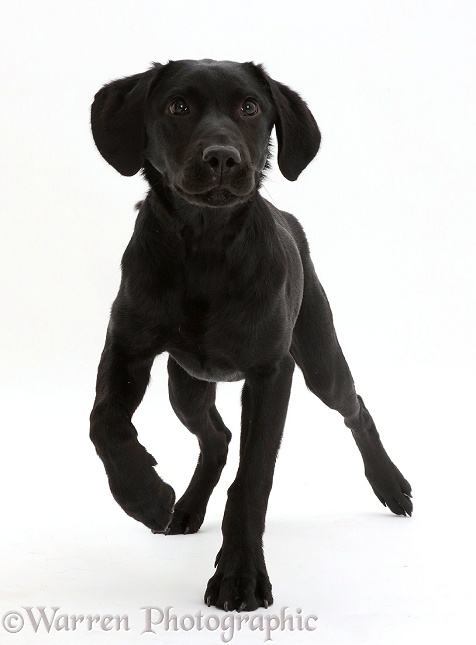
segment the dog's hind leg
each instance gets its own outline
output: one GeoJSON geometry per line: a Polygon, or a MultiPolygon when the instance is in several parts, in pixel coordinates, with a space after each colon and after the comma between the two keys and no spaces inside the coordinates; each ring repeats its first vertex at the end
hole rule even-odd
{"type": "Polygon", "coordinates": [[[360,396],[356,392],[352,376],[337,339],[330,307],[324,291],[315,273],[309,254],[303,255],[304,277],[304,294],[300,312],[294,330],[291,352],[296,362],[302,371],[308,388],[328,406],[343,415],[346,426],[350,428],[355,441],[363,459],[366,477],[379,500],[397,515],[411,515],[412,510],[411,491],[410,485],[390,459],[383,446],[374,423],[360,396]]]}
{"type": "Polygon", "coordinates": [[[189,485],[182,497],[177,501],[168,533],[174,534],[196,533],[203,522],[209,498],[219,479],[226,461],[231,433],[225,425],[215,405],[216,384],[199,380],[189,375],[173,358],[169,357],[168,365],[169,381],[169,395],[172,406],[180,421],[198,438],[200,453],[197,465],[189,485]]]}

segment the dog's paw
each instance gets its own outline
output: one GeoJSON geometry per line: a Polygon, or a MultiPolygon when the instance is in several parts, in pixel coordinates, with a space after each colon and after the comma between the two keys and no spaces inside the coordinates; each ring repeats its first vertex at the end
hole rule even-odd
{"type": "Polygon", "coordinates": [[[389,460],[385,467],[380,466],[378,469],[367,468],[365,474],[375,494],[382,504],[387,507],[396,515],[411,516],[413,511],[413,507],[411,491],[411,487],[409,483],[400,472],[396,466],[389,460]]]}
{"type": "Polygon", "coordinates": [[[142,523],[156,533],[165,533],[172,519],[175,496],[173,488],[162,480],[154,469],[155,459],[143,449],[135,452],[130,451],[129,458],[118,459],[108,466],[109,485],[115,500],[129,516],[142,523]]]}
{"type": "Polygon", "coordinates": [[[129,516],[142,523],[155,533],[165,533],[168,529],[173,516],[173,510],[175,498],[175,494],[171,486],[170,486],[157,477],[158,481],[153,482],[149,481],[146,488],[139,489],[135,488],[126,496],[117,497],[113,490],[115,499],[129,516]]]}
{"type": "Polygon", "coordinates": [[[204,513],[197,512],[186,507],[181,507],[180,502],[178,502],[174,509],[173,517],[166,532],[169,535],[196,533],[200,528],[204,519],[204,513]]]}
{"type": "Polygon", "coordinates": [[[207,606],[215,606],[226,611],[236,610],[239,611],[253,611],[261,607],[266,608],[273,603],[272,588],[267,573],[262,571],[255,573],[224,575],[218,572],[209,580],[205,594],[204,599],[207,606]]]}

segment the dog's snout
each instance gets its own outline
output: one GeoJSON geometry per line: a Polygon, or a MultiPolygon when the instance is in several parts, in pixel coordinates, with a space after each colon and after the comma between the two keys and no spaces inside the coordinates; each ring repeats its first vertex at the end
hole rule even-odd
{"type": "Polygon", "coordinates": [[[241,163],[241,156],[239,150],[233,146],[217,145],[209,146],[203,151],[202,159],[206,163],[217,173],[223,174],[229,172],[232,168],[241,163]]]}

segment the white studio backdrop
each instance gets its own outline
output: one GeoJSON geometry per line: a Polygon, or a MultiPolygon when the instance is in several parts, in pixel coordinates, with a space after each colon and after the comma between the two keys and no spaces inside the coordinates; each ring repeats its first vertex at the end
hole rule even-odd
{"type": "MultiPolygon", "coordinates": [[[[296,89],[308,103],[324,135],[318,157],[295,183],[289,183],[273,168],[262,191],[276,206],[294,213],[305,227],[316,268],[333,308],[337,333],[359,389],[374,417],[388,452],[414,486],[415,515],[411,520],[392,517],[374,497],[364,477],[360,457],[341,419],[310,395],[297,371],[270,503],[265,545],[277,612],[284,605],[319,615],[316,631],[291,633],[285,629],[273,635],[275,642],[376,643],[467,642],[474,603],[473,574],[474,421],[476,300],[475,296],[476,6],[470,1],[431,1],[243,2],[65,2],[48,0],[5,5],[0,21],[1,75],[0,345],[2,419],[0,537],[0,617],[23,606],[58,606],[71,613],[131,613],[132,632],[52,631],[50,642],[137,642],[140,606],[160,603],[184,614],[198,611],[220,539],[221,514],[237,465],[240,383],[220,386],[217,405],[234,436],[230,457],[200,534],[169,539],[151,534],[120,511],[110,495],[102,466],[88,440],[88,417],[94,395],[94,382],[111,304],[118,287],[120,258],[133,229],[135,204],[147,191],[141,177],[122,178],[99,156],[89,131],[89,106],[96,91],[109,80],[145,70],[154,59],[207,58],[262,62],[272,76],[296,89]]],[[[157,457],[159,474],[181,494],[189,481],[197,455],[195,440],[177,421],[168,402],[164,356],[154,366],[152,382],[135,419],[141,441],[157,457]]],[[[217,632],[158,632],[141,640],[178,643],[219,641],[217,632]]],[[[0,642],[40,643],[46,631],[35,633],[28,623],[14,635],[0,623],[0,642]]],[[[265,642],[263,632],[236,633],[232,642],[265,642]]]]}

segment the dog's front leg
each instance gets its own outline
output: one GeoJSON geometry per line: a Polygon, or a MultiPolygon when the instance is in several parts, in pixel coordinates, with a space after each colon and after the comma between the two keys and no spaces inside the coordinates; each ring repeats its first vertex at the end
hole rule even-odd
{"type": "Polygon", "coordinates": [[[205,595],[205,603],[227,610],[251,611],[261,606],[268,607],[273,601],[271,587],[266,568],[262,543],[268,499],[272,485],[275,462],[283,431],[288,404],[295,361],[288,355],[266,370],[255,371],[247,376],[242,394],[242,433],[240,453],[240,463],[235,481],[230,487],[222,526],[223,544],[216,561],[217,573],[210,579],[205,595]]]}
{"type": "Polygon", "coordinates": [[[154,469],[157,462],[138,441],[136,431],[131,421],[132,415],[142,399],[147,386],[154,357],[135,356],[121,348],[108,337],[101,359],[98,371],[95,402],[91,415],[90,437],[105,467],[113,497],[128,515],[141,522],[155,532],[164,532],[171,521],[175,496],[173,489],[160,478],[154,469]]]}

